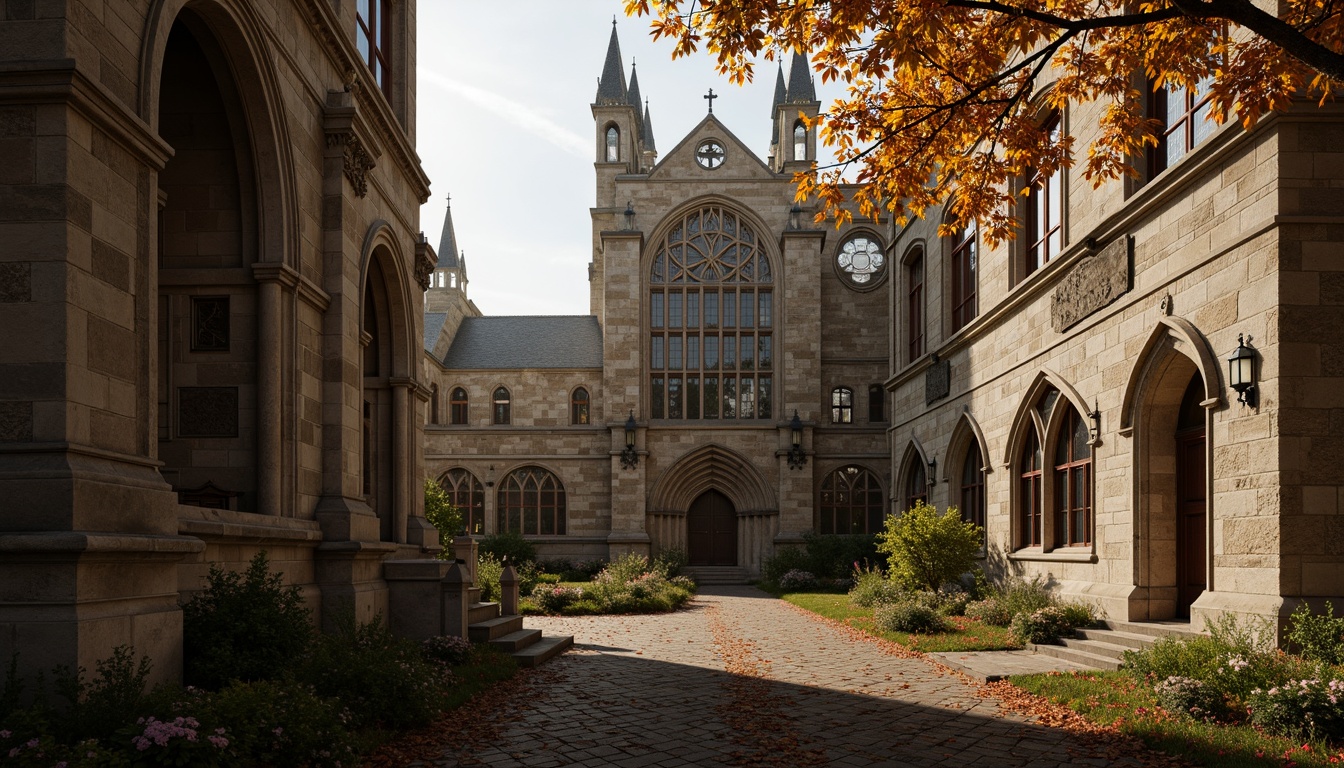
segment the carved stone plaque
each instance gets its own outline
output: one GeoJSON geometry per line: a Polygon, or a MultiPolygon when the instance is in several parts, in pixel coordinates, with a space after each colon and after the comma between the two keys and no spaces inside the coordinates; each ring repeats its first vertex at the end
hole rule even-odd
{"type": "Polygon", "coordinates": [[[179,387],[178,392],[178,434],[182,437],[237,437],[239,432],[238,387],[179,387]]]}
{"type": "Polygon", "coordinates": [[[1061,281],[1053,293],[1051,312],[1052,326],[1056,332],[1063,332],[1094,312],[1110,304],[1131,288],[1131,238],[1127,235],[1116,239],[1094,255],[1080,261],[1061,281]]]}
{"type": "Polygon", "coordinates": [[[948,396],[950,391],[950,360],[943,359],[933,363],[926,371],[926,404],[931,404],[948,396]]]}
{"type": "Polygon", "coordinates": [[[230,346],[230,303],[228,297],[193,297],[191,301],[192,305],[192,351],[228,351],[230,346]]]}

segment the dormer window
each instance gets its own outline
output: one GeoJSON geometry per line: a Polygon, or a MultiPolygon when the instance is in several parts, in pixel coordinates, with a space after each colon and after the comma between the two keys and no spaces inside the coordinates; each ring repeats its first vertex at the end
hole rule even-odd
{"type": "Polygon", "coordinates": [[[800,121],[795,123],[794,130],[793,160],[798,161],[803,161],[807,160],[807,129],[803,123],[800,121]]]}
{"type": "Polygon", "coordinates": [[[357,0],[356,6],[357,24],[356,43],[361,56],[369,67],[379,88],[387,94],[390,90],[390,79],[387,72],[387,61],[390,48],[390,26],[388,22],[387,0],[357,0]]]}
{"type": "Polygon", "coordinates": [[[609,126],[606,132],[606,145],[605,156],[606,162],[619,162],[619,152],[620,134],[619,129],[615,126],[609,126]]]}

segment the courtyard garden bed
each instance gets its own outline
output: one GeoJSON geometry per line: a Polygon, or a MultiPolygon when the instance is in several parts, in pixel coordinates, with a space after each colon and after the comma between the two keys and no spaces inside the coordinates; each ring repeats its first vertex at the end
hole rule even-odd
{"type": "Polygon", "coordinates": [[[677,574],[686,560],[679,550],[670,550],[651,560],[641,555],[626,555],[607,565],[589,581],[564,581],[541,574],[526,592],[520,606],[524,614],[561,615],[570,616],[585,615],[657,613],[676,610],[686,605],[695,594],[696,586],[693,580],[677,574]]]}

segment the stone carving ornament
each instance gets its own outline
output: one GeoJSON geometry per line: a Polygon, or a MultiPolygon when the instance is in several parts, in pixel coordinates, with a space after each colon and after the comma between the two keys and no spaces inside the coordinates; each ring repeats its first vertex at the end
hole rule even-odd
{"type": "Polygon", "coordinates": [[[342,146],[344,156],[343,171],[346,178],[351,184],[357,196],[366,197],[368,189],[367,174],[375,165],[360,139],[354,132],[327,134],[328,147],[342,146]]]}
{"type": "Polygon", "coordinates": [[[1051,312],[1052,326],[1056,332],[1063,332],[1096,311],[1110,304],[1131,288],[1130,250],[1131,238],[1126,235],[1114,240],[1098,252],[1078,262],[1069,273],[1063,276],[1053,294],[1051,312]]]}

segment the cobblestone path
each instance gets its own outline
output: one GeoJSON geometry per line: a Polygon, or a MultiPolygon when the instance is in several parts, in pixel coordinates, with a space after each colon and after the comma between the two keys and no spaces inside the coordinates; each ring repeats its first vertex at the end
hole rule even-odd
{"type": "Polygon", "coordinates": [[[513,702],[488,743],[445,755],[436,766],[619,766],[625,768],[693,766],[1015,766],[1138,765],[1136,761],[1113,762],[1079,736],[1000,711],[997,701],[980,697],[973,686],[923,660],[886,655],[876,644],[854,639],[750,587],[705,587],[689,610],[658,616],[554,618],[529,617],[527,624],[551,634],[574,634],[577,647],[548,666],[545,682],[532,687],[529,700],[513,702]]]}

